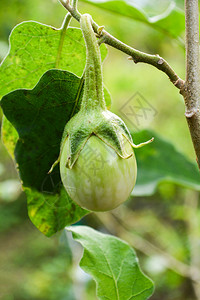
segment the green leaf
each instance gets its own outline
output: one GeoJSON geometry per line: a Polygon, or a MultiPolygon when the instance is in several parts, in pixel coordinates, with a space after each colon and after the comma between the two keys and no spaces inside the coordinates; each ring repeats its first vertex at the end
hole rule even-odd
{"type": "Polygon", "coordinates": [[[18,134],[16,130],[8,120],[3,116],[1,132],[1,136],[3,144],[7,147],[6,148],[13,159],[14,159],[14,152],[15,148],[18,138],[18,134]]]}
{"type": "MultiPolygon", "coordinates": [[[[74,73],[78,76],[81,76],[85,67],[86,53],[85,43],[80,29],[76,28],[68,28],[63,42],[63,46],[60,48],[62,29],[58,29],[36,22],[28,21],[30,22],[24,22],[16,26],[11,33],[10,38],[10,48],[9,53],[2,63],[0,69],[0,98],[4,95],[16,89],[23,88],[29,89],[34,87],[44,72],[55,67],[60,69],[67,70],[74,73]],[[60,55],[60,61],[59,65],[56,64],[58,55],[60,55]],[[61,49],[61,53],[59,53],[59,49],[61,49]]],[[[2,130],[3,141],[12,157],[14,157],[14,150],[18,137],[17,131],[15,129],[6,118],[4,118],[2,130]]],[[[101,45],[101,50],[102,60],[107,56],[107,50],[105,45],[101,45]]],[[[110,100],[109,106],[111,105],[111,101],[109,97],[106,98],[110,100]]]]}
{"type": "MultiPolygon", "coordinates": [[[[171,0],[166,0],[162,1],[158,0],[145,1],[137,0],[133,0],[131,4],[133,4],[141,10],[142,10],[150,17],[156,16],[161,14],[165,12],[170,5],[171,3],[171,6],[173,2],[173,6],[175,1],[171,0]]],[[[126,0],[125,1],[128,3],[128,1],[126,0]]],[[[130,1],[129,2],[130,4],[130,1]]]]}
{"type": "Polygon", "coordinates": [[[44,234],[49,237],[58,231],[62,229],[67,225],[70,225],[76,222],[82,217],[88,213],[88,212],[75,204],[68,195],[64,188],[62,186],[59,192],[55,194],[48,191],[42,193],[37,191],[33,189],[25,188],[25,192],[27,196],[28,212],[29,217],[35,226],[44,234]]]}
{"type": "Polygon", "coordinates": [[[160,31],[166,35],[167,35],[178,40],[183,44],[183,42],[181,38],[185,28],[185,21],[184,12],[176,6],[175,1],[170,1],[168,7],[160,14],[152,17],[146,12],[152,12],[152,10],[155,10],[155,6],[158,6],[158,1],[151,1],[147,2],[149,7],[142,7],[142,4],[136,3],[131,3],[130,1],[120,0],[109,0],[105,1],[91,0],[81,0],[85,2],[92,4],[110,12],[118,14],[122,16],[130,18],[147,24],[153,28],[160,31]]]}
{"type": "Polygon", "coordinates": [[[138,263],[138,259],[133,249],[125,242],[111,235],[103,234],[85,226],[74,226],[66,229],[72,232],[73,238],[79,242],[84,248],[84,253],[80,263],[81,268],[86,272],[92,275],[97,284],[97,294],[98,298],[103,300],[107,299],[114,300],[143,300],[147,299],[152,295],[154,287],[152,281],[142,273],[138,263]]]}
{"type": "MultiPolygon", "coordinates": [[[[58,70],[50,70],[45,73],[34,89],[30,90],[24,89],[17,90],[8,94],[2,98],[1,105],[5,116],[12,124],[18,132],[19,138],[16,145],[15,152],[16,161],[18,165],[20,176],[24,186],[34,188],[41,191],[45,179],[45,189],[52,191],[51,183],[47,174],[51,166],[58,157],[60,149],[60,143],[64,127],[74,112],[78,111],[79,102],[80,98],[75,97],[83,92],[80,78],[71,73],[58,70]]],[[[51,174],[57,183],[60,179],[58,169],[51,174]]]]}
{"type": "MultiPolygon", "coordinates": [[[[19,172],[28,200],[28,211],[30,219],[37,228],[45,234],[49,236],[68,225],[74,223],[88,213],[73,202],[63,188],[62,185],[58,166],[56,166],[51,174],[47,174],[53,163],[57,160],[60,150],[60,144],[64,127],[73,114],[79,110],[81,97],[83,92],[83,80],[70,72],[58,70],[48,70],[42,77],[33,90],[22,89],[12,92],[2,98],[1,106],[5,115],[8,120],[14,127],[18,135],[12,135],[10,128],[4,120],[3,132],[7,147],[10,146],[9,150],[15,152],[15,157],[19,172]]],[[[110,97],[107,91],[105,95],[107,105],[110,105],[110,97]]]]}
{"type": "MultiPolygon", "coordinates": [[[[62,29],[58,29],[35,22],[29,21],[31,22],[24,22],[16,26],[11,33],[10,38],[10,50],[8,55],[2,63],[1,65],[0,80],[0,98],[4,95],[16,89],[23,88],[29,89],[34,87],[45,71],[56,68],[74,73],[80,77],[82,74],[85,67],[86,55],[86,50],[84,41],[81,30],[77,28],[68,28],[65,36],[61,53],[60,62],[59,66],[56,66],[56,62],[59,50],[60,38],[62,33],[62,29]]],[[[106,57],[107,51],[105,45],[101,45],[102,60],[106,57]]]]}
{"type": "MultiPolygon", "coordinates": [[[[82,94],[83,85],[81,79],[75,75],[69,72],[57,70],[51,70],[46,72],[33,90],[29,90],[23,89],[12,92],[2,98],[1,105],[6,118],[10,121],[17,131],[19,136],[15,149],[15,155],[16,161],[22,182],[24,187],[30,187],[33,191],[33,196],[29,190],[28,194],[28,204],[32,205],[28,209],[32,222],[45,234],[50,235],[61,228],[58,222],[60,215],[60,207],[66,206],[72,208],[65,211],[66,215],[64,221],[60,220],[60,222],[63,226],[69,225],[80,219],[87,211],[83,210],[69,200],[69,196],[62,192],[62,187],[59,169],[57,165],[51,174],[47,174],[50,168],[59,155],[60,149],[60,144],[64,127],[67,122],[74,113],[78,111],[82,94]],[[53,209],[48,203],[56,201],[56,209],[53,209]],[[36,193],[37,190],[37,199],[33,202],[33,198],[36,193]],[[59,201],[55,200],[59,197],[59,201]]],[[[5,132],[7,127],[4,127],[5,132]]]]}
{"type": "Polygon", "coordinates": [[[164,182],[170,182],[189,188],[200,191],[200,174],[198,169],[196,165],[188,160],[185,156],[176,150],[174,146],[170,143],[161,138],[153,132],[146,130],[140,132],[132,134],[133,139],[136,144],[154,137],[154,141],[150,144],[143,147],[135,150],[136,154],[137,161],[138,167],[138,175],[135,188],[133,190],[132,194],[139,196],[150,195],[154,194],[159,183],[164,182]]]}

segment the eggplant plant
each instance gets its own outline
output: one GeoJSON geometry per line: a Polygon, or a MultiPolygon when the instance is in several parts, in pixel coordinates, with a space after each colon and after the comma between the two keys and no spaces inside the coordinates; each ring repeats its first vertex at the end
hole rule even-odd
{"type": "MultiPolygon", "coordinates": [[[[117,237],[103,233],[86,226],[72,226],[91,213],[98,218],[98,212],[108,212],[118,207],[127,207],[134,199],[133,195],[152,195],[160,182],[170,180],[181,185],[200,190],[200,175],[194,165],[188,161],[166,142],[150,131],[138,132],[130,132],[123,120],[111,111],[111,97],[104,85],[102,65],[107,53],[106,45],[111,46],[128,55],[130,61],[147,63],[165,73],[184,98],[186,110],[185,114],[189,127],[198,165],[200,161],[200,121],[199,98],[199,65],[198,0],[185,0],[187,69],[185,81],[179,77],[166,60],[158,55],[152,55],[136,50],[117,39],[96,23],[90,14],[81,14],[77,9],[78,0],[60,0],[61,5],[68,11],[62,26],[58,29],[33,21],[21,23],[13,29],[10,38],[10,51],[1,65],[2,78],[0,80],[1,107],[3,112],[2,141],[15,162],[23,189],[27,197],[28,214],[33,224],[44,234],[49,237],[63,229],[72,233],[73,237],[83,246],[84,252],[80,264],[83,270],[92,275],[97,285],[97,299],[128,300],[132,299],[143,300],[150,298],[154,290],[154,285],[151,279],[141,271],[136,254],[131,245],[117,237]],[[72,17],[80,23],[80,28],[69,27],[72,17]],[[181,167],[174,171],[174,164],[181,167]],[[174,160],[168,156],[173,152],[174,160]],[[148,150],[139,149],[143,146],[148,150]],[[156,164],[158,169],[153,169],[156,164]]],[[[117,10],[115,5],[122,5],[124,14],[132,13],[133,6],[125,1],[100,1],[84,0],[105,9],[117,10]]],[[[170,35],[174,34],[173,28],[163,28],[162,23],[154,23],[134,7],[139,20],[157,27],[170,35]]],[[[195,283],[193,290],[197,291],[196,278],[188,272],[195,283]]],[[[138,249],[143,249],[140,242],[138,249]]],[[[174,11],[180,17],[178,10],[174,11]]],[[[164,14],[160,18],[168,17],[164,14]]],[[[110,216],[113,221],[111,211],[110,216]]]]}

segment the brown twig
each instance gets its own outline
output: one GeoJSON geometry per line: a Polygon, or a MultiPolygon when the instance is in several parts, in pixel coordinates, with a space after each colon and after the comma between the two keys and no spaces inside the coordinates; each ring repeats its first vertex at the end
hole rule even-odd
{"type": "Polygon", "coordinates": [[[185,114],[188,124],[191,136],[196,154],[197,162],[200,169],[200,110],[199,101],[200,91],[199,80],[199,17],[198,0],[185,0],[186,24],[186,79],[184,87],[181,92],[184,97],[186,110],[185,114]]]}

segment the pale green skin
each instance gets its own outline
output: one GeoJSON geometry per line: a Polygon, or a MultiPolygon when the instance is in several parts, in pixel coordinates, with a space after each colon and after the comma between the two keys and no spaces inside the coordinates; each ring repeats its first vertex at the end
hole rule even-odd
{"type": "Polygon", "coordinates": [[[106,211],[114,209],[122,203],[127,200],[136,182],[137,168],[135,156],[132,148],[129,142],[124,139],[124,148],[128,155],[132,153],[132,155],[128,158],[121,158],[114,149],[107,145],[101,140],[97,136],[93,135],[88,140],[80,154],[72,169],[66,167],[67,159],[69,155],[69,139],[66,140],[63,146],[60,161],[60,168],[61,178],[64,186],[72,200],[82,207],[94,211],[106,211]]]}

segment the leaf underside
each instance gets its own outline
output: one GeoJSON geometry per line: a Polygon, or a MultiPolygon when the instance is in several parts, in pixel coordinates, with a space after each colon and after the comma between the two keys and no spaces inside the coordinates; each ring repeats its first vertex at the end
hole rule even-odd
{"type": "Polygon", "coordinates": [[[152,281],[144,275],[139,266],[137,257],[133,249],[125,242],[113,236],[101,233],[93,229],[86,226],[74,226],[66,229],[72,232],[73,238],[79,242],[83,246],[84,250],[83,256],[80,263],[82,269],[93,277],[97,285],[97,293],[98,299],[105,300],[146,300],[152,295],[154,288],[152,281]]]}
{"type": "MultiPolygon", "coordinates": [[[[184,46],[183,38],[183,34],[185,29],[185,20],[184,11],[177,7],[175,1],[169,1],[167,6],[162,3],[163,1],[154,0],[152,1],[143,1],[136,3],[131,3],[131,1],[117,0],[107,0],[103,1],[89,0],[83,0],[81,1],[86,2],[113,13],[141,22],[148,25],[156,30],[160,31],[165,35],[175,39],[180,42],[181,45],[184,46]],[[157,11],[156,15],[151,13],[152,10],[157,11]],[[161,7],[160,10],[156,8],[161,7]]],[[[166,5],[167,1],[165,1],[166,5]]]]}

